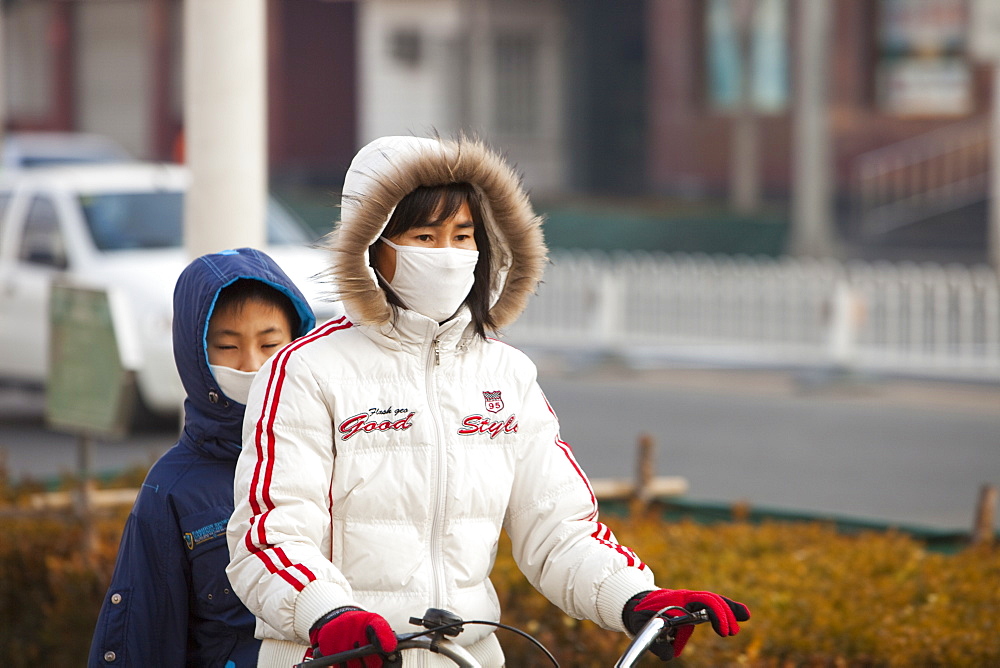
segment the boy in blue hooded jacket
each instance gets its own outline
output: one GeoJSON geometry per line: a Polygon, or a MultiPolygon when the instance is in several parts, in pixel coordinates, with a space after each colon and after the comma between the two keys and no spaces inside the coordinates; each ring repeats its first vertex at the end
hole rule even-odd
{"type": "Polygon", "coordinates": [[[230,587],[225,568],[229,561],[225,527],[233,510],[233,478],[241,443],[241,432],[249,383],[265,359],[315,326],[315,318],[303,294],[269,256],[255,249],[243,248],[198,257],[180,274],[174,290],[173,343],[175,361],[187,394],[183,430],[178,442],[154,464],[147,475],[124,528],[111,585],[103,603],[90,650],[89,666],[214,666],[232,668],[255,666],[261,641],[254,638],[255,620],[230,587]]]}

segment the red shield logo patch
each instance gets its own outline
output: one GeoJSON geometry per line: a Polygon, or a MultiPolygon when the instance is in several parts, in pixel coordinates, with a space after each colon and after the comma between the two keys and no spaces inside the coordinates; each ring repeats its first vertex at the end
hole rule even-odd
{"type": "Polygon", "coordinates": [[[483,394],[485,401],[485,406],[487,411],[495,413],[499,412],[505,407],[501,395],[501,391],[484,391],[483,394]]]}

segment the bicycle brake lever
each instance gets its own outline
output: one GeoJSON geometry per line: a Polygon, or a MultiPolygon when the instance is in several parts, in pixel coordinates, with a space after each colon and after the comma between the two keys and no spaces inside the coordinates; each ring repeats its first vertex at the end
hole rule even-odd
{"type": "Polygon", "coordinates": [[[423,618],[410,617],[409,622],[414,625],[421,626],[430,631],[441,633],[446,636],[457,636],[464,630],[462,626],[463,621],[460,617],[449,611],[436,608],[430,608],[425,611],[423,618]]]}
{"type": "Polygon", "coordinates": [[[707,609],[702,608],[691,612],[691,616],[695,618],[701,622],[709,622],[711,619],[707,609]]]}

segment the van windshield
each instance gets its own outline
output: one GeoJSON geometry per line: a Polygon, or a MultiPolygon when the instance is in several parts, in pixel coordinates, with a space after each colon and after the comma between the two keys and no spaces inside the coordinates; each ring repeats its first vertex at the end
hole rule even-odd
{"type": "MultiPolygon", "coordinates": [[[[180,247],[183,243],[183,227],[184,193],[180,191],[143,191],[137,192],[86,194],[79,197],[87,226],[96,247],[102,251],[169,248],[180,247]]],[[[302,225],[286,208],[269,197],[267,211],[268,243],[277,245],[292,244],[303,245],[312,240],[302,225]]]]}

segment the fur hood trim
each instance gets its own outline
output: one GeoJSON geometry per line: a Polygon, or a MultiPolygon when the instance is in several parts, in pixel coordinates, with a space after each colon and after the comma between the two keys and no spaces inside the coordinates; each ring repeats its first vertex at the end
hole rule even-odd
{"type": "Polygon", "coordinates": [[[496,296],[490,312],[498,329],[511,325],[522,312],[541,279],[548,257],[541,229],[542,220],[533,210],[518,175],[501,157],[479,140],[464,138],[453,140],[401,136],[380,138],[363,147],[354,158],[346,176],[341,205],[341,221],[325,240],[324,246],[333,256],[328,274],[351,319],[359,325],[386,326],[392,318],[392,309],[368,264],[368,248],[380,235],[398,202],[418,187],[467,182],[483,191],[488,206],[484,214],[494,250],[493,265],[498,271],[493,288],[496,296]]]}

